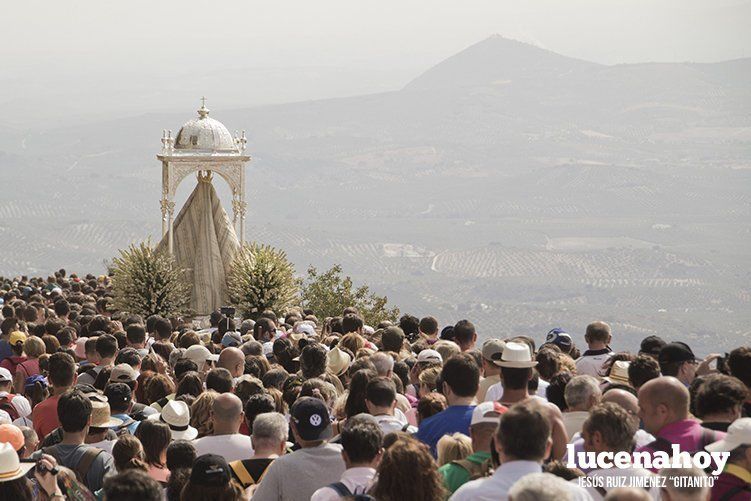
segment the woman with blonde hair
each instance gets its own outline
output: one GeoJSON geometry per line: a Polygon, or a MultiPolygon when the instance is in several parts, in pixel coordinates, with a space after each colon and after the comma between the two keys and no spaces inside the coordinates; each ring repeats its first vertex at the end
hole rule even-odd
{"type": "Polygon", "coordinates": [[[428,447],[414,438],[399,439],[385,450],[377,469],[377,480],[369,494],[381,501],[400,501],[404,500],[419,501],[430,501],[444,499],[447,494],[444,487],[442,477],[428,447]],[[414,474],[419,471],[419,475],[414,474]]]}
{"type": "Polygon", "coordinates": [[[437,462],[439,467],[451,462],[464,459],[472,453],[472,442],[469,436],[457,432],[450,435],[445,435],[438,440],[437,447],[437,462]]]}
{"type": "Polygon", "coordinates": [[[195,400],[190,409],[190,426],[193,426],[198,432],[197,439],[212,434],[213,430],[213,423],[211,419],[211,410],[215,399],[219,394],[213,390],[209,390],[204,392],[195,400]]]}
{"type": "Polygon", "coordinates": [[[35,336],[28,337],[23,345],[23,352],[25,356],[25,360],[16,365],[13,383],[15,393],[19,394],[23,393],[26,379],[41,373],[39,357],[46,353],[46,348],[43,341],[39,338],[35,336]]]}

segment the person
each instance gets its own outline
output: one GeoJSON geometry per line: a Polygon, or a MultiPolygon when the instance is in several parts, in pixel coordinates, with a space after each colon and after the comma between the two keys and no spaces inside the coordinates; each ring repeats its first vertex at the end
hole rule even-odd
{"type": "Polygon", "coordinates": [[[599,403],[602,395],[598,381],[592,376],[584,375],[574,376],[566,386],[564,392],[564,396],[568,409],[563,415],[563,422],[570,440],[576,433],[580,432],[583,422],[588,418],[590,409],[599,403]]]}
{"type": "Polygon", "coordinates": [[[657,451],[670,452],[673,444],[679,445],[682,452],[692,453],[703,450],[705,446],[724,437],[725,433],[703,428],[699,422],[689,417],[689,391],[682,382],[676,378],[668,376],[662,376],[648,382],[641,387],[638,394],[639,409],[638,414],[643,423],[645,430],[658,438],[654,441],[637,449],[637,452],[653,453],[657,451]]]}
{"type": "Polygon", "coordinates": [[[571,501],[571,496],[568,487],[563,479],[550,473],[532,473],[521,478],[510,487],[508,494],[508,499],[515,501],[571,501]]]}
{"type": "Polygon", "coordinates": [[[385,450],[377,469],[377,479],[369,494],[379,501],[430,501],[444,499],[446,494],[435,462],[428,447],[424,444],[410,437],[398,438],[398,439],[385,450]]]}
{"type": "Polygon", "coordinates": [[[524,400],[530,397],[529,390],[529,383],[533,376],[533,368],[537,366],[538,362],[533,360],[528,345],[517,342],[507,342],[504,346],[500,359],[493,360],[493,364],[500,368],[501,376],[501,382],[489,387],[485,397],[485,401],[499,401],[507,406],[513,403],[524,400]]]}
{"type": "Polygon", "coordinates": [[[661,488],[661,499],[664,501],[706,501],[709,497],[709,482],[706,481],[706,473],[701,469],[694,467],[686,468],[667,468],[660,470],[659,475],[665,479],[664,484],[661,488]]]}
{"type": "Polygon", "coordinates": [[[458,354],[448,359],[441,370],[442,392],[445,396],[449,405],[447,409],[422,421],[415,437],[429,446],[432,454],[436,456],[436,445],[442,435],[457,432],[468,434],[472,415],[474,408],[473,402],[479,385],[479,368],[470,354],[458,354]]]}
{"type": "Polygon", "coordinates": [[[691,349],[686,343],[680,342],[672,342],[664,346],[659,352],[658,359],[660,370],[662,375],[675,377],[688,387],[697,375],[697,369],[699,362],[691,349]]]}
{"type": "Polygon", "coordinates": [[[716,479],[711,491],[711,501],[746,501],[751,500],[751,418],[740,418],[730,425],[724,438],[705,447],[708,452],[729,452],[730,456],[722,472],[716,479]]]}
{"type": "Polygon", "coordinates": [[[702,420],[702,426],[709,429],[726,432],[730,424],[741,417],[743,404],[747,395],[747,391],[743,383],[734,377],[721,374],[712,374],[704,378],[699,387],[693,401],[696,416],[702,420]]]}
{"type": "MultiPolygon", "coordinates": [[[[529,474],[542,472],[542,461],[549,456],[552,445],[551,426],[541,407],[532,401],[528,401],[511,406],[502,416],[495,435],[495,448],[500,460],[500,465],[491,476],[470,481],[458,488],[451,498],[451,501],[476,501],[505,500],[512,485],[519,479],[529,474]]],[[[584,489],[576,485],[566,483],[572,498],[584,501],[592,499],[584,489]]]]}
{"type": "MultiPolygon", "coordinates": [[[[110,406],[112,417],[122,421],[122,427],[127,429],[128,433],[134,434],[140,422],[132,418],[130,414],[133,404],[131,387],[128,384],[119,382],[111,382],[105,387],[104,394],[110,406]]],[[[118,431],[121,427],[117,427],[118,431]]]]}
{"type": "Polygon", "coordinates": [[[32,453],[38,448],[39,442],[39,438],[35,431],[31,428],[26,426],[20,426],[18,427],[23,435],[24,440],[24,444],[23,448],[19,452],[19,456],[21,459],[25,459],[29,458],[32,453]]]}
{"type": "Polygon", "coordinates": [[[438,326],[438,322],[436,318],[431,316],[421,318],[418,325],[418,330],[419,338],[429,346],[435,344],[438,340],[438,335],[439,331],[438,326]]]}
{"type": "Polygon", "coordinates": [[[213,424],[212,434],[195,440],[194,445],[198,456],[210,453],[219,454],[229,462],[248,459],[253,456],[253,447],[250,437],[239,433],[239,430],[244,418],[242,402],[237,396],[231,393],[225,393],[216,396],[211,406],[211,420],[213,424]]]}
{"type": "Polygon", "coordinates": [[[118,472],[122,472],[130,468],[138,468],[147,471],[148,467],[145,462],[145,453],[140,440],[134,436],[126,433],[118,438],[112,448],[112,452],[115,468],[118,472]]]}
{"type": "Polygon", "coordinates": [[[405,431],[409,433],[415,433],[418,429],[395,417],[396,403],[396,389],[393,381],[384,377],[377,377],[368,382],[366,389],[366,405],[368,412],[376,419],[384,434],[394,431],[405,431]]]}
{"type": "Polygon", "coordinates": [[[477,405],[473,411],[470,427],[470,433],[472,453],[462,460],[449,462],[439,467],[439,472],[442,476],[444,485],[449,494],[453,494],[460,486],[471,480],[488,476],[492,470],[491,449],[493,441],[493,436],[500,421],[501,415],[506,412],[507,408],[496,402],[484,402],[477,405]]]}
{"type": "Polygon", "coordinates": [[[596,321],[588,325],[586,329],[585,338],[588,348],[576,361],[577,374],[582,375],[588,375],[598,377],[601,375],[604,365],[613,354],[609,346],[612,339],[611,330],[610,326],[606,323],[601,321],[596,321]]]}
{"type": "Polygon", "coordinates": [[[166,483],[169,476],[169,471],[166,465],[166,450],[172,439],[170,427],[164,422],[151,419],[142,422],[136,430],[136,436],[144,446],[145,460],[148,466],[148,474],[154,479],[162,485],[166,483]]]}
{"type": "Polygon", "coordinates": [[[268,412],[258,415],[254,420],[251,439],[254,452],[250,459],[234,461],[229,463],[234,477],[246,491],[260,482],[271,463],[285,452],[289,428],[286,418],[282,414],[275,412],[268,412]]]}
{"type": "Polygon", "coordinates": [[[104,498],[108,501],[162,501],[162,490],[158,482],[157,482],[144,472],[134,469],[130,469],[107,478],[103,484],[104,498]]]}
{"type": "Polygon", "coordinates": [[[311,497],[311,501],[336,501],[340,499],[366,493],[375,479],[377,467],[383,453],[382,444],[384,434],[379,424],[371,415],[359,414],[346,421],[340,436],[341,452],[346,468],[339,481],[316,490],[311,497]]]}
{"type": "MultiPolygon", "coordinates": [[[[0,443],[0,499],[18,501],[34,501],[35,497],[31,482],[26,476],[30,469],[35,467],[35,463],[25,462],[21,464],[17,453],[9,443],[0,443]]],[[[44,492],[49,500],[64,499],[63,493],[58,484],[56,475],[51,471],[57,464],[53,457],[45,456],[40,458],[36,465],[34,475],[40,490],[44,492]]]]}
{"type": "Polygon", "coordinates": [[[35,406],[32,412],[32,416],[33,428],[41,439],[60,426],[60,422],[58,418],[58,401],[61,395],[71,388],[76,383],[75,362],[71,356],[66,353],[59,352],[51,355],[48,361],[48,379],[52,389],[52,395],[35,406]]]}
{"type": "Polygon", "coordinates": [[[149,416],[148,420],[157,420],[166,424],[170,430],[172,440],[193,440],[198,436],[198,432],[195,427],[190,426],[190,410],[188,406],[184,401],[178,400],[171,400],[162,409],[161,413],[149,416]]]}
{"type": "Polygon", "coordinates": [[[727,358],[727,365],[730,375],[739,379],[747,387],[747,397],[743,405],[743,409],[742,413],[744,417],[751,417],[751,346],[746,346],[733,349],[727,358]]]}
{"type": "Polygon", "coordinates": [[[11,421],[15,421],[28,415],[31,411],[29,408],[29,403],[23,395],[16,395],[12,393],[13,377],[7,368],[0,367],[0,409],[7,413],[11,421]]]}
{"type": "Polygon", "coordinates": [[[96,338],[96,351],[100,360],[97,365],[88,369],[83,373],[78,376],[78,384],[85,384],[94,385],[98,375],[103,369],[113,367],[118,350],[118,346],[117,339],[112,334],[105,334],[96,338]]]}
{"type": "Polygon", "coordinates": [[[476,344],[477,338],[477,333],[474,324],[468,320],[461,320],[454,325],[453,333],[454,335],[454,342],[459,345],[461,352],[465,352],[473,350],[476,344]]]}
{"type": "Polygon", "coordinates": [[[440,467],[450,462],[463,460],[472,453],[472,443],[469,436],[459,433],[443,435],[439,440],[436,447],[437,453],[437,464],[440,467]]]}
{"type": "Polygon", "coordinates": [[[488,339],[483,343],[481,351],[482,355],[482,370],[483,376],[480,381],[476,398],[477,402],[482,402],[486,400],[486,395],[489,388],[500,383],[501,379],[500,372],[500,367],[493,362],[501,359],[505,343],[499,339],[488,339]]]}
{"type": "Polygon", "coordinates": [[[147,346],[147,337],[146,328],[142,325],[137,323],[129,325],[126,329],[126,343],[127,347],[134,349],[140,358],[144,358],[148,355],[150,350],[147,346]]]}
{"type": "Polygon", "coordinates": [[[645,383],[660,376],[660,367],[657,361],[657,355],[640,354],[628,365],[628,374],[629,382],[637,391],[645,383]]]}
{"type": "Polygon", "coordinates": [[[638,356],[647,356],[652,358],[656,361],[662,348],[667,344],[660,336],[651,335],[646,337],[641,341],[638,356]]]}
{"type": "Polygon", "coordinates": [[[110,407],[107,401],[99,394],[93,394],[90,398],[92,406],[92,415],[90,421],[89,431],[86,439],[86,443],[110,453],[112,453],[112,448],[116,439],[116,434],[112,429],[122,427],[123,421],[117,418],[112,418],[110,407]]]}
{"type": "MultiPolygon", "coordinates": [[[[634,435],[637,429],[636,423],[630,417],[626,410],[614,403],[608,402],[597,405],[592,408],[582,426],[582,436],[584,440],[584,451],[599,454],[625,452],[630,454],[634,445],[634,435]]],[[[588,472],[587,476],[591,478],[603,478],[602,484],[595,482],[589,483],[585,488],[595,500],[604,498],[612,485],[618,485],[608,481],[608,477],[624,477],[628,478],[639,477],[655,477],[652,473],[645,469],[640,467],[618,465],[618,468],[602,469],[594,469],[588,472]]],[[[654,499],[659,499],[659,490],[657,482],[646,480],[626,481],[626,485],[651,485],[650,492],[654,499]]]]}
{"type": "Polygon", "coordinates": [[[254,499],[263,500],[293,501],[310,498],[316,490],[339,480],[346,469],[341,455],[342,449],[341,445],[328,443],[327,439],[331,436],[331,427],[328,409],[322,400],[312,397],[301,397],[291,406],[290,427],[293,436],[300,449],[280,457],[272,462],[254,493],[254,499]]]}
{"type": "Polygon", "coordinates": [[[23,392],[26,379],[34,376],[40,374],[39,357],[45,353],[45,346],[42,340],[35,336],[31,336],[23,343],[23,350],[25,360],[19,362],[15,367],[13,372],[14,388],[15,392],[19,394],[23,392]]]}
{"type": "Polygon", "coordinates": [[[81,480],[90,491],[94,492],[102,488],[102,481],[106,474],[114,470],[114,462],[112,454],[83,443],[88,433],[92,415],[92,404],[89,398],[78,389],[71,389],[62,394],[57,401],[58,418],[62,431],[62,440],[59,444],[43,448],[31,457],[38,460],[44,454],[50,455],[56,459],[57,463],[76,472],[76,476],[81,480]]]}
{"type": "Polygon", "coordinates": [[[235,384],[236,384],[238,378],[244,374],[245,356],[239,348],[235,347],[227,347],[220,352],[217,364],[218,367],[228,370],[235,384]]]}
{"type": "Polygon", "coordinates": [[[222,456],[214,454],[205,454],[197,457],[191,470],[189,480],[183,488],[180,499],[184,501],[229,500],[241,500],[245,498],[241,487],[232,478],[228,463],[222,456]]]}
{"type": "Polygon", "coordinates": [[[191,360],[197,364],[199,374],[203,377],[213,368],[213,363],[217,361],[219,356],[211,353],[206,347],[201,344],[195,344],[189,347],[188,347],[184,354],[184,358],[191,360]]]}

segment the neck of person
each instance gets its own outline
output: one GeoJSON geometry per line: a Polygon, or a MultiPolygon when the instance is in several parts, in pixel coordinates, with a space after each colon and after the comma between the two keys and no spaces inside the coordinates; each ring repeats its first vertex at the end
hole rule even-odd
{"type": "Polygon", "coordinates": [[[732,423],[733,422],[740,417],[739,413],[734,410],[727,410],[729,411],[705,414],[702,418],[702,422],[732,423]]]}
{"type": "Polygon", "coordinates": [[[58,396],[69,390],[72,386],[73,385],[67,386],[57,386],[53,384],[51,386],[51,392],[50,397],[54,396],[58,396]]]}
{"type": "Polygon", "coordinates": [[[588,350],[595,351],[600,350],[607,349],[607,343],[599,342],[593,342],[588,344],[588,350]]]}
{"type": "Polygon", "coordinates": [[[212,436],[223,435],[228,435],[237,434],[239,431],[239,426],[235,421],[229,422],[215,420],[214,423],[212,436]]]}
{"type": "Polygon", "coordinates": [[[63,430],[63,438],[61,443],[65,445],[80,445],[85,443],[88,432],[88,427],[82,430],[75,432],[67,432],[63,430]]]}
{"type": "Polygon", "coordinates": [[[373,406],[371,408],[372,412],[370,413],[374,416],[384,415],[393,416],[394,414],[394,407],[392,406],[385,406],[381,407],[373,406]]]}
{"type": "Polygon", "coordinates": [[[106,367],[113,365],[114,357],[110,357],[106,358],[101,358],[97,365],[99,366],[106,367]]]}
{"type": "Polygon", "coordinates": [[[530,397],[527,386],[521,389],[509,389],[504,387],[502,398],[502,403],[515,403],[526,399],[530,397]]]}
{"type": "Polygon", "coordinates": [[[471,405],[474,401],[475,396],[465,397],[461,397],[456,395],[452,393],[451,395],[447,396],[447,401],[450,406],[467,406],[471,405]]]}
{"type": "Polygon", "coordinates": [[[483,369],[484,377],[495,376],[500,374],[501,370],[502,369],[494,364],[486,362],[483,369]]]}
{"type": "Polygon", "coordinates": [[[254,451],[253,459],[258,459],[277,458],[279,455],[279,451],[272,447],[267,447],[264,446],[260,447],[256,447],[254,451]]]}

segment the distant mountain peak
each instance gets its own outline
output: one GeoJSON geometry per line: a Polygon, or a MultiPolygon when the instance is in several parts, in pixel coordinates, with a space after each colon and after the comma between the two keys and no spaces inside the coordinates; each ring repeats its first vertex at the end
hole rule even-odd
{"type": "Polygon", "coordinates": [[[529,43],[509,38],[499,34],[493,34],[437,64],[405,86],[405,90],[458,88],[495,85],[499,82],[507,83],[522,80],[550,77],[599,66],[598,64],[564,56],[529,43]]]}

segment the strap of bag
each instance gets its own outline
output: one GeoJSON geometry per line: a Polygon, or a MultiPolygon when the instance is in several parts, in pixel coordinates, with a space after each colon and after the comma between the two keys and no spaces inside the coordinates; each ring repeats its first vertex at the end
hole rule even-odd
{"type": "Polygon", "coordinates": [[[230,467],[244,488],[254,484],[255,482],[253,478],[247,470],[241,460],[230,462],[230,467]]]}
{"type": "Polygon", "coordinates": [[[85,483],[87,483],[86,481],[88,473],[93,463],[96,459],[103,451],[99,449],[92,447],[88,447],[76,465],[75,470],[81,480],[85,483]]]}
{"type": "Polygon", "coordinates": [[[328,486],[337,492],[340,497],[345,498],[352,496],[351,492],[346,485],[341,482],[337,482],[331,484],[328,486]]]}

